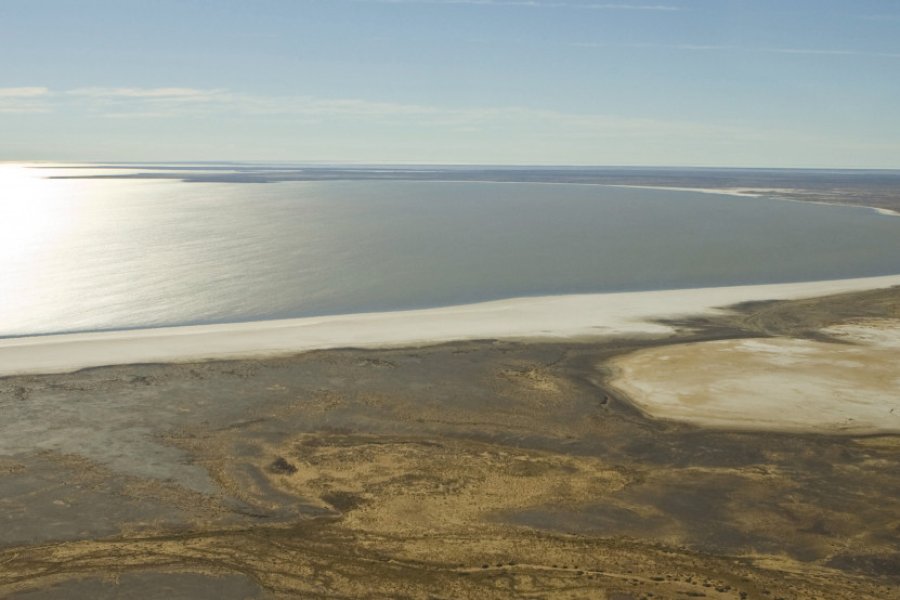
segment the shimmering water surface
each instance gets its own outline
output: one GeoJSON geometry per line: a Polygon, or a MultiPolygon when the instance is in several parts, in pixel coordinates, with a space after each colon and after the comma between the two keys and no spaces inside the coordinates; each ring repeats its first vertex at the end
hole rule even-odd
{"type": "Polygon", "coordinates": [[[900,272],[900,219],[857,208],[689,192],[565,184],[395,181],[346,181],[265,183],[188,183],[175,180],[111,179],[50,179],[54,171],[0,166],[0,336],[253,320],[438,306],[520,296],[769,283],[894,274],[900,272]]]}

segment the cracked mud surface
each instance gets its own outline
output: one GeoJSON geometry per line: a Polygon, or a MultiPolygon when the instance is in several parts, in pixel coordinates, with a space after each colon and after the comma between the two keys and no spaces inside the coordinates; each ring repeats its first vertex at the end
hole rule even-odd
{"type": "Polygon", "coordinates": [[[0,378],[0,598],[603,598],[623,600],[646,598],[899,598],[900,577],[900,437],[712,430],[648,417],[605,384],[609,359],[656,346],[753,337],[784,336],[820,340],[822,330],[863,318],[898,318],[900,289],[824,299],[748,306],[731,315],[681,324],[685,330],[670,339],[551,343],[473,342],[397,350],[316,352],[270,360],[106,367],[71,374],[0,378]]]}

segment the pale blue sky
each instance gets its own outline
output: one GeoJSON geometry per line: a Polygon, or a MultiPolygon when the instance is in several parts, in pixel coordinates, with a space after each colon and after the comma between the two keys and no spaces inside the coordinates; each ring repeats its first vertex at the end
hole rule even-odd
{"type": "Polygon", "coordinates": [[[462,163],[900,168],[900,1],[887,0],[155,0],[0,0],[0,160],[243,160],[462,163]]]}

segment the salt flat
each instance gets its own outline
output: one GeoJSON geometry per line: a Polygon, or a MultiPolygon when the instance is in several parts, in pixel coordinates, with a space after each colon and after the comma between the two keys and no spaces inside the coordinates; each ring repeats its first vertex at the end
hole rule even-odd
{"type": "Polygon", "coordinates": [[[823,329],[822,333],[837,338],[841,343],[788,338],[735,339],[656,347],[618,358],[611,365],[615,373],[611,383],[652,416],[689,422],[701,425],[737,429],[792,430],[834,432],[900,432],[900,325],[895,321],[872,319],[823,329]]]}

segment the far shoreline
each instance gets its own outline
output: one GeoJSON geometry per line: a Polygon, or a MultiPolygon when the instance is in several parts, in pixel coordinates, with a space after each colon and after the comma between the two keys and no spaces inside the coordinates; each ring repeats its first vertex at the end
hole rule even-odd
{"type": "Polygon", "coordinates": [[[782,201],[829,206],[837,206],[869,209],[881,215],[888,216],[900,217],[900,212],[892,209],[866,204],[856,204],[838,201],[832,202],[820,200],[802,199],[789,197],[784,194],[795,193],[799,190],[792,188],[738,187],[688,187],[618,184],[603,184],[609,187],[639,189],[680,191],[754,198],[769,197],[782,201]]]}

